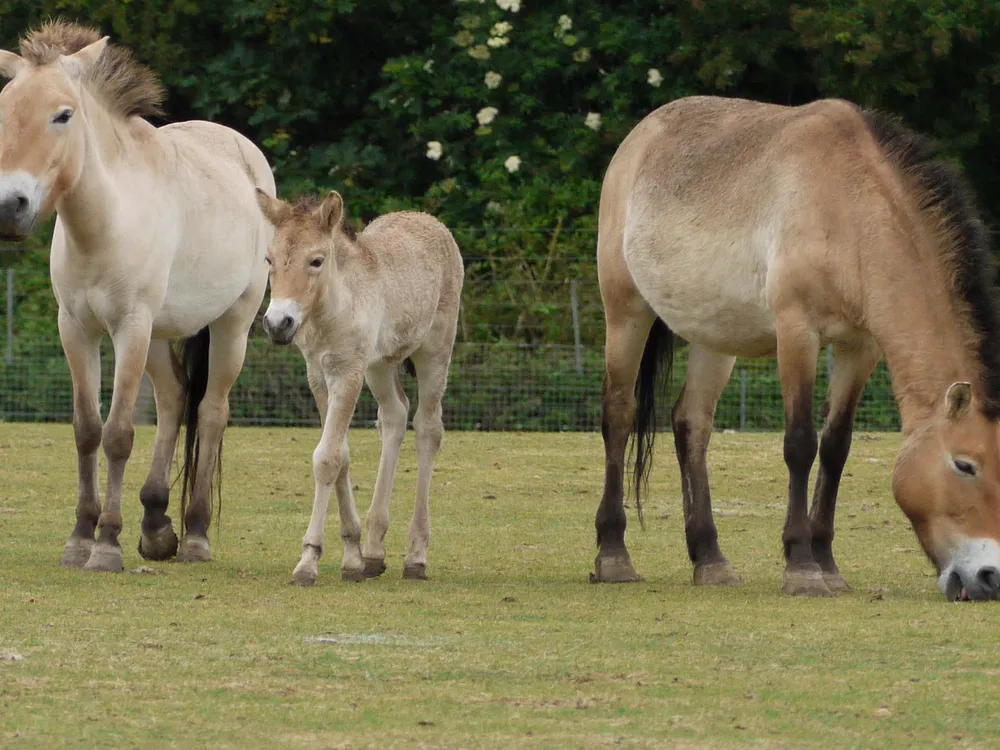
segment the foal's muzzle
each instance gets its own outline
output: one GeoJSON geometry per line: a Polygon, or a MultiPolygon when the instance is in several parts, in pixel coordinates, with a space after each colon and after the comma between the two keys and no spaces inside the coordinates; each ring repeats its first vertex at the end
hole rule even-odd
{"type": "Polygon", "coordinates": [[[263,329],[272,342],[281,345],[289,344],[293,339],[301,323],[302,315],[300,306],[292,300],[277,299],[272,301],[263,317],[263,329]]]}

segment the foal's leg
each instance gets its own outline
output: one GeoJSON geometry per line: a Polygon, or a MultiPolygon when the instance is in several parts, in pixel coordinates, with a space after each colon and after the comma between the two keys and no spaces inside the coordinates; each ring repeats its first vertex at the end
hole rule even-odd
{"type": "Polygon", "coordinates": [[[112,334],[115,356],[114,390],[108,418],[103,430],[102,441],[108,465],[105,505],[98,521],[99,536],[84,569],[94,571],[120,571],[123,567],[123,553],[118,539],[122,526],[121,503],[122,487],[125,468],[134,443],[133,413],[149,349],[152,322],[149,313],[139,312],[122,323],[112,334]]]}
{"type": "Polygon", "coordinates": [[[60,310],[58,318],[59,334],[72,376],[74,412],[73,425],[78,457],[79,485],[75,527],[65,546],[61,562],[63,567],[83,567],[89,560],[94,543],[94,535],[100,513],[97,451],[101,443],[102,425],[99,408],[100,384],[99,339],[90,335],[74,320],[60,310]]]}
{"type": "Polygon", "coordinates": [[[605,354],[606,368],[602,392],[602,432],[606,459],[604,492],[595,520],[599,550],[595,560],[595,573],[590,576],[593,582],[631,582],[641,580],[632,565],[625,543],[626,517],[623,504],[625,455],[636,412],[635,384],[648,334],[655,316],[643,301],[634,298],[631,309],[620,300],[605,299],[605,312],[607,321],[605,354]]]}
{"type": "Polygon", "coordinates": [[[880,354],[874,342],[867,342],[864,346],[852,349],[836,347],[833,371],[828,393],[829,410],[819,447],[819,467],[810,514],[813,556],[822,570],[825,582],[832,592],[847,591],[849,587],[841,576],[832,554],[832,543],[834,536],[834,515],[840,479],[850,450],[855,412],[865,384],[878,361],[880,354]]]}
{"type": "Polygon", "coordinates": [[[414,510],[409,529],[408,551],[404,563],[404,578],[426,580],[427,555],[430,542],[429,497],[434,460],[443,440],[442,401],[446,386],[454,335],[443,349],[444,356],[425,356],[422,351],[414,355],[413,360],[416,369],[418,382],[418,404],[414,419],[418,467],[417,486],[414,510]]]}
{"type": "Polygon", "coordinates": [[[786,563],[783,591],[792,595],[831,595],[812,552],[812,535],[808,512],[808,488],[809,474],[817,452],[817,435],[813,420],[813,401],[817,358],[820,345],[818,336],[808,328],[807,317],[795,310],[776,315],[778,360],[785,414],[784,458],[789,472],[789,498],[783,540],[786,563]]]}
{"type": "Polygon", "coordinates": [[[224,432],[229,418],[229,393],[241,371],[245,357],[248,331],[237,315],[222,317],[210,326],[208,379],[204,396],[198,408],[198,447],[196,465],[191,468],[194,473],[194,482],[185,516],[185,529],[177,555],[178,562],[208,562],[212,557],[207,531],[211,523],[213,479],[217,469],[224,432]]]}
{"type": "Polygon", "coordinates": [[[397,366],[379,363],[369,368],[366,378],[369,387],[378,404],[378,427],[382,442],[379,466],[371,505],[366,518],[366,530],[363,551],[364,572],[366,577],[378,577],[385,571],[385,548],[384,541],[389,522],[391,493],[401,445],[404,439],[409,412],[409,402],[399,382],[397,366]]]}
{"type": "Polygon", "coordinates": [[[151,560],[167,560],[177,553],[178,540],[167,512],[170,487],[170,475],[183,412],[185,393],[182,372],[168,340],[153,340],[150,345],[146,366],[153,385],[157,417],[156,435],[150,471],[140,492],[140,499],[144,509],[138,551],[143,558],[151,560]]]}
{"type": "Polygon", "coordinates": [[[694,565],[694,585],[737,585],[741,581],[719,548],[712,511],[706,458],[717,402],[730,377],[735,360],[734,357],[712,353],[692,344],[689,350],[688,366],[686,381],[672,413],[673,433],[677,457],[680,466],[686,538],[689,556],[694,565]]]}
{"type": "Polygon", "coordinates": [[[323,553],[325,522],[330,496],[335,487],[340,511],[341,535],[344,546],[341,571],[343,579],[356,581],[365,578],[360,546],[361,525],[354,502],[349,475],[349,453],[347,447],[347,434],[364,379],[360,368],[328,382],[326,393],[327,409],[323,421],[322,437],[313,454],[315,489],[314,503],[308,528],[302,543],[302,554],[293,574],[293,582],[299,585],[312,585],[318,577],[318,562],[323,553]]]}

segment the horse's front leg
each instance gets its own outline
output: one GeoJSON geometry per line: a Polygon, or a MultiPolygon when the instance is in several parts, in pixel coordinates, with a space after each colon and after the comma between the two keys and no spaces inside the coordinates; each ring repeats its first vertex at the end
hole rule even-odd
{"type": "Polygon", "coordinates": [[[115,357],[114,387],[111,406],[102,436],[103,446],[108,463],[108,470],[105,503],[98,520],[98,537],[85,568],[91,571],[122,571],[123,554],[118,538],[122,528],[121,499],[125,467],[132,450],[134,439],[133,413],[150,345],[151,317],[146,311],[140,311],[127,318],[112,334],[115,357]]]}
{"type": "Polygon", "coordinates": [[[293,574],[293,582],[300,585],[313,585],[318,577],[318,562],[323,553],[325,521],[331,492],[336,488],[344,548],[342,562],[342,577],[346,580],[360,580],[365,576],[360,547],[361,523],[357,512],[349,477],[349,454],[347,446],[347,434],[363,382],[363,369],[356,370],[328,379],[326,415],[323,419],[322,437],[313,454],[315,488],[314,503],[308,528],[302,543],[302,554],[293,574]]]}
{"type": "Polygon", "coordinates": [[[89,561],[94,543],[94,536],[100,514],[97,450],[101,445],[102,427],[99,406],[100,385],[99,338],[91,335],[61,308],[58,317],[60,339],[69,365],[73,384],[74,434],[78,457],[79,485],[75,527],[65,546],[61,562],[63,567],[82,567],[89,561]]]}

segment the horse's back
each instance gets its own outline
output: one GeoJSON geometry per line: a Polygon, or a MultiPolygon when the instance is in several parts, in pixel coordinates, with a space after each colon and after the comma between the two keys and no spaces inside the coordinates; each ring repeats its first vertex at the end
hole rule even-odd
{"type": "Polygon", "coordinates": [[[854,198],[866,170],[881,159],[858,109],[846,102],[828,99],[798,108],[733,99],[694,97],[669,104],[648,115],[623,142],[608,169],[602,192],[598,260],[604,278],[626,278],[660,317],[683,338],[722,352],[744,356],[773,354],[776,343],[773,309],[777,270],[803,264],[814,278],[828,278],[824,264],[842,248],[856,246],[869,224],[857,218],[865,209],[854,198]]]}

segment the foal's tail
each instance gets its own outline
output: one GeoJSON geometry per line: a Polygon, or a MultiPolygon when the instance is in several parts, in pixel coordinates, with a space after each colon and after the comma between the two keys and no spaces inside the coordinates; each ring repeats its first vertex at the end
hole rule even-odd
{"type": "MultiPolygon", "coordinates": [[[[189,494],[193,491],[199,458],[198,419],[199,407],[206,393],[209,371],[209,355],[210,333],[207,326],[183,343],[182,366],[187,377],[184,412],[185,434],[184,462],[182,472],[181,527],[183,531],[186,507],[189,494]]],[[[221,471],[222,457],[220,444],[217,462],[217,479],[220,497],[219,513],[221,518],[221,471]]]]}
{"type": "Polygon", "coordinates": [[[642,510],[642,493],[648,489],[648,479],[657,427],[656,400],[658,394],[665,398],[668,394],[674,356],[674,334],[662,320],[657,318],[650,329],[643,353],[635,386],[636,409],[630,445],[628,462],[633,463],[633,485],[640,524],[645,528],[642,510]]]}

